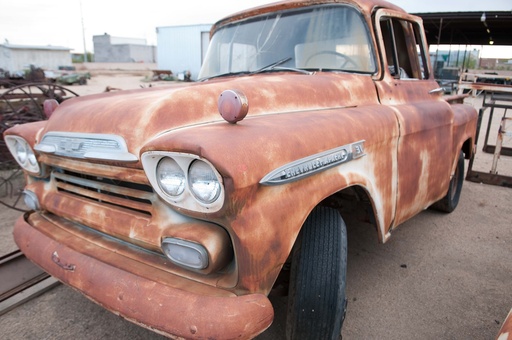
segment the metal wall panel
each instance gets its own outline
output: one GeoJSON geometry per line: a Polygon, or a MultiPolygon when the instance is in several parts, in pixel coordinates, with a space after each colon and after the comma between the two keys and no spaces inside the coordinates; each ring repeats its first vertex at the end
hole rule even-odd
{"type": "Polygon", "coordinates": [[[196,80],[201,67],[203,54],[202,41],[201,37],[203,32],[209,32],[212,25],[206,24],[204,25],[178,26],[166,27],[161,27],[157,28],[157,50],[158,68],[172,71],[175,75],[189,71],[191,72],[191,78],[196,80]]]}

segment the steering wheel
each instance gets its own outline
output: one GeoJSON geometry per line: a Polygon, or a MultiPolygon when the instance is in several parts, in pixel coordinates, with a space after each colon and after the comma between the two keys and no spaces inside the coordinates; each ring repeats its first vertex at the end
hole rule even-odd
{"type": "Polygon", "coordinates": [[[344,60],[344,62],[340,65],[340,69],[345,69],[345,66],[350,65],[352,65],[354,69],[358,69],[358,65],[356,61],[350,57],[345,54],[336,51],[324,50],[315,53],[309,56],[310,57],[306,60],[305,65],[307,66],[311,60],[312,59],[320,55],[333,55],[344,60]]]}

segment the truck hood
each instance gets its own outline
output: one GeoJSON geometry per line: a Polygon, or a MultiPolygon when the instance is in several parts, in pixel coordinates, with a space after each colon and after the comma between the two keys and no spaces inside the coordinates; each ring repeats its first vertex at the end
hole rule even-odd
{"type": "Polygon", "coordinates": [[[289,73],[275,73],[238,77],[233,77],[198,83],[183,83],[165,86],[80,97],[66,101],[55,111],[42,132],[43,136],[46,132],[66,132],[108,134],[121,136],[126,142],[129,151],[137,156],[140,150],[149,140],[164,133],[198,124],[225,123],[219,113],[217,106],[219,95],[225,90],[235,90],[243,92],[248,99],[249,109],[246,119],[252,119],[257,116],[266,114],[289,113],[311,110],[376,104],[378,100],[372,77],[363,75],[324,73],[308,75],[289,73]]]}

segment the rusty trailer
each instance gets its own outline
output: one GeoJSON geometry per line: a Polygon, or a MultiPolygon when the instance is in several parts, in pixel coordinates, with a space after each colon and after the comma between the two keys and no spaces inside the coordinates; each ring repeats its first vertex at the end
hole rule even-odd
{"type": "Polygon", "coordinates": [[[506,146],[504,144],[507,137],[512,137],[512,117],[507,117],[507,110],[512,109],[512,85],[508,85],[508,81],[509,77],[504,77],[492,75],[493,80],[499,79],[503,80],[503,84],[498,84],[489,82],[489,75],[484,75],[468,74],[466,73],[461,75],[461,80],[459,83],[459,91],[470,91],[474,97],[480,95],[482,98],[482,104],[479,112],[476,141],[479,141],[480,134],[485,128],[485,134],[483,140],[482,152],[493,155],[491,169],[487,172],[474,169],[475,159],[475,153],[470,160],[466,177],[467,180],[474,182],[507,187],[512,187],[512,173],[508,174],[498,173],[498,163],[502,156],[508,157],[512,156],[512,147],[506,146]],[[484,121],[484,115],[490,108],[486,123],[484,121]],[[496,139],[495,144],[491,144],[491,139],[496,139]],[[502,113],[501,117],[497,115],[497,110],[502,113]]]}

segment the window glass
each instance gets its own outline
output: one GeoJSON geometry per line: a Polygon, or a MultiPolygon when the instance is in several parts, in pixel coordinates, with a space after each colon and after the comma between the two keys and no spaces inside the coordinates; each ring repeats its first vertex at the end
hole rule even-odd
{"type": "Polygon", "coordinates": [[[278,66],[305,69],[343,71],[365,73],[376,73],[376,67],[374,55],[367,25],[360,13],[353,7],[342,5],[334,6],[311,6],[298,10],[292,10],[260,16],[237,22],[220,28],[213,36],[199,78],[205,78],[228,73],[252,72],[279,61],[287,60],[278,66]]]}
{"type": "Polygon", "coordinates": [[[385,52],[385,58],[389,71],[393,77],[403,79],[428,79],[428,71],[425,50],[423,46],[420,32],[420,28],[418,24],[395,18],[383,17],[380,22],[380,25],[383,37],[385,52]]]}

